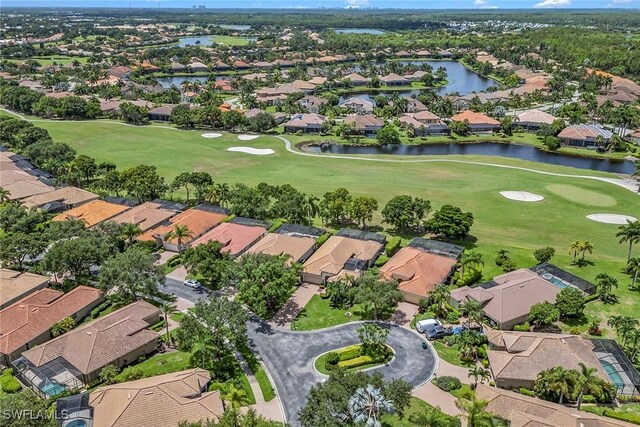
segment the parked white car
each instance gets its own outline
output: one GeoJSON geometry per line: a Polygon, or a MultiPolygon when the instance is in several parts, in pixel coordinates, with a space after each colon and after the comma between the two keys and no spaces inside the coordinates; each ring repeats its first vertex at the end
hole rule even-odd
{"type": "Polygon", "coordinates": [[[188,279],[184,281],[184,285],[193,289],[198,290],[202,288],[202,286],[199,281],[198,281],[194,279],[188,279]]]}
{"type": "Polygon", "coordinates": [[[423,333],[431,326],[440,325],[441,327],[441,323],[438,320],[434,319],[423,319],[425,320],[420,320],[416,322],[416,329],[418,332],[423,333]]]}

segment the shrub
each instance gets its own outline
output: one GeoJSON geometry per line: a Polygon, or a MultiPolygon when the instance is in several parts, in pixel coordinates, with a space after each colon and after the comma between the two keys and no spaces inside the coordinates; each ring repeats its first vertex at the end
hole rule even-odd
{"type": "Polygon", "coordinates": [[[119,372],[119,368],[114,365],[109,364],[105,366],[100,370],[99,374],[99,378],[104,382],[107,384],[112,384],[115,380],[119,372]]]}
{"type": "Polygon", "coordinates": [[[433,380],[434,384],[443,391],[450,392],[450,391],[460,389],[462,386],[461,382],[458,378],[450,376],[441,376],[443,377],[438,377],[433,380]]]}
{"type": "Polygon", "coordinates": [[[374,362],[373,358],[364,354],[363,356],[356,357],[348,360],[339,361],[338,366],[348,369],[356,368],[374,362]]]}
{"type": "Polygon", "coordinates": [[[582,402],[585,403],[596,403],[597,400],[596,399],[593,395],[589,395],[585,394],[583,397],[582,402]]]}
{"type": "Polygon", "coordinates": [[[486,359],[487,355],[487,350],[483,347],[478,347],[477,352],[477,357],[481,359],[486,359]]]}
{"type": "Polygon", "coordinates": [[[599,300],[599,296],[597,293],[593,293],[595,294],[590,295],[586,297],[585,296],[584,302],[587,303],[592,302],[598,300],[599,300]]]}
{"type": "Polygon", "coordinates": [[[385,255],[380,255],[375,262],[375,266],[378,267],[380,267],[384,265],[389,259],[389,257],[385,255]]]}
{"type": "Polygon", "coordinates": [[[420,298],[418,305],[418,309],[419,313],[424,313],[429,309],[430,303],[429,305],[429,300],[426,298],[422,298],[421,300],[420,298]]]}
{"type": "Polygon", "coordinates": [[[139,368],[133,368],[129,370],[128,370],[124,376],[124,381],[132,381],[137,380],[143,378],[144,374],[142,370],[139,368]]]}
{"type": "Polygon", "coordinates": [[[8,369],[3,372],[0,378],[0,387],[3,392],[10,394],[16,393],[20,391],[22,387],[19,381],[14,377],[12,373],[12,369],[8,369]]]}
{"type": "Polygon", "coordinates": [[[618,412],[611,410],[605,410],[603,413],[604,416],[616,419],[618,420],[625,421],[636,424],[640,424],[640,416],[636,414],[632,413],[622,412],[618,412]]]}
{"type": "Polygon", "coordinates": [[[392,237],[387,243],[385,247],[385,252],[388,257],[390,257],[394,255],[399,249],[401,244],[401,239],[398,237],[392,237]]]}
{"type": "Polygon", "coordinates": [[[527,396],[533,397],[537,397],[534,391],[528,389],[523,387],[522,386],[519,390],[520,394],[527,396]]]}
{"type": "Polygon", "coordinates": [[[268,230],[270,232],[275,232],[281,225],[282,227],[283,221],[280,219],[277,220],[276,219],[268,230]]]}
{"type": "Polygon", "coordinates": [[[510,258],[507,258],[502,264],[502,268],[503,272],[510,272],[516,270],[516,264],[514,260],[510,258]]]}
{"type": "Polygon", "coordinates": [[[619,395],[618,394],[617,399],[620,403],[640,403],[640,395],[619,395]]]}
{"type": "Polygon", "coordinates": [[[326,365],[333,366],[337,365],[340,360],[340,356],[336,353],[335,352],[331,352],[327,354],[326,359],[326,365]]]}
{"type": "Polygon", "coordinates": [[[448,311],[445,319],[447,323],[451,324],[455,324],[459,323],[460,313],[460,312],[454,309],[453,310],[448,311]]]}
{"type": "Polygon", "coordinates": [[[326,299],[330,297],[330,294],[329,293],[325,291],[326,292],[321,292],[319,295],[321,299],[326,299]]]}
{"type": "Polygon", "coordinates": [[[531,328],[531,326],[529,322],[527,321],[526,323],[520,324],[514,326],[514,331],[527,332],[529,332],[531,328]]]}
{"type": "Polygon", "coordinates": [[[331,235],[330,233],[324,233],[316,239],[316,243],[318,247],[325,243],[331,235]]]}
{"type": "Polygon", "coordinates": [[[173,268],[171,267],[176,267],[182,263],[181,256],[178,254],[176,254],[168,259],[165,264],[168,267],[173,268]]]}
{"type": "Polygon", "coordinates": [[[337,353],[339,355],[340,361],[345,361],[353,359],[358,357],[361,356],[362,352],[361,350],[361,346],[357,346],[349,347],[346,349],[337,353]]]}
{"type": "Polygon", "coordinates": [[[111,301],[107,300],[98,305],[98,306],[91,311],[91,318],[95,319],[96,318],[100,316],[101,312],[105,310],[111,305],[111,301]]]}
{"type": "Polygon", "coordinates": [[[569,332],[572,335],[581,335],[581,330],[579,328],[575,327],[574,327],[570,329],[569,332]]]}
{"type": "Polygon", "coordinates": [[[536,249],[533,254],[539,264],[547,262],[551,260],[555,254],[555,249],[552,247],[544,247],[542,248],[536,249]]]}

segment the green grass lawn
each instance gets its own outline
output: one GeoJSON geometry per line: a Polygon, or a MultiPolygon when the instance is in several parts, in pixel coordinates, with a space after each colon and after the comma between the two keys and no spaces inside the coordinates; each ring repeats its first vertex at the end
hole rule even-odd
{"type": "Polygon", "coordinates": [[[121,382],[125,381],[127,373],[133,370],[141,370],[143,374],[143,377],[150,377],[189,369],[190,365],[189,361],[191,356],[189,352],[175,351],[177,352],[163,353],[159,353],[152,356],[140,363],[129,366],[122,370],[116,377],[116,382],[121,382]]]}
{"type": "Polygon", "coordinates": [[[218,35],[213,35],[212,38],[213,42],[221,45],[230,46],[244,46],[250,44],[250,39],[243,37],[230,36],[218,35]]]}
{"type": "Polygon", "coordinates": [[[85,57],[75,57],[56,55],[50,56],[41,56],[28,58],[36,61],[42,65],[52,65],[54,62],[59,65],[65,65],[72,64],[76,59],[80,64],[85,64],[89,58],[85,57]]]}
{"type": "Polygon", "coordinates": [[[458,356],[459,351],[457,345],[448,346],[450,347],[445,346],[444,342],[440,340],[432,341],[433,346],[437,353],[440,358],[452,364],[459,366],[466,367],[470,367],[475,364],[472,362],[465,362],[460,360],[458,356]]]}
{"type": "Polygon", "coordinates": [[[620,419],[636,424],[640,424],[640,404],[636,403],[631,403],[629,404],[623,404],[619,407],[613,408],[606,406],[588,405],[582,406],[581,410],[592,413],[613,418],[620,419]]]}
{"type": "Polygon", "coordinates": [[[349,310],[331,308],[329,299],[323,299],[318,295],[314,295],[297,317],[292,324],[292,329],[302,331],[319,329],[342,324],[353,321],[360,320],[360,317],[357,312],[357,306],[349,310]],[[351,314],[351,316],[344,315],[348,310],[351,314]]]}
{"type": "Polygon", "coordinates": [[[381,416],[381,420],[383,427],[414,427],[417,425],[409,421],[409,419],[412,415],[420,413],[428,409],[434,407],[427,403],[417,398],[412,397],[409,407],[405,411],[403,419],[402,419],[396,414],[391,415],[389,414],[381,416]]]}
{"type": "MultiPolygon", "coordinates": [[[[626,260],[626,246],[619,244],[615,234],[618,226],[590,221],[585,215],[602,212],[637,215],[640,211],[640,196],[622,188],[607,183],[576,177],[560,177],[492,166],[487,163],[528,168],[571,175],[615,177],[610,174],[504,158],[480,156],[428,156],[428,162],[419,162],[427,157],[373,156],[359,156],[368,159],[393,160],[397,162],[303,156],[287,152],[282,141],[270,136],[263,136],[251,141],[239,141],[236,135],[225,133],[220,139],[201,138],[202,131],[181,131],[168,127],[134,127],[102,121],[86,122],[39,121],[38,125],[47,129],[55,141],[68,143],[81,153],[94,157],[98,162],[112,161],[121,169],[143,163],[155,165],[169,182],[181,171],[209,171],[216,181],[231,183],[240,182],[251,185],[265,182],[275,185],[290,183],[302,191],[320,196],[325,192],[340,187],[346,187],[354,195],[374,195],[382,208],[393,195],[408,194],[429,199],[435,209],[444,204],[453,204],[473,213],[475,219],[472,231],[473,239],[461,243],[483,255],[485,263],[483,278],[489,279],[502,271],[493,261],[499,249],[507,249],[518,267],[529,267],[535,263],[532,252],[543,245],[556,248],[554,264],[590,281],[601,271],[619,278],[620,286],[616,291],[621,304],[608,306],[598,303],[589,304],[587,314],[598,314],[602,319],[615,311],[640,318],[640,307],[636,293],[626,290],[630,279],[621,272],[626,260]],[[589,240],[594,246],[594,254],[588,257],[594,264],[582,268],[572,265],[568,245],[575,240],[589,240]],[[546,198],[538,203],[526,203],[507,200],[498,193],[504,190],[523,190],[542,195],[546,198]],[[248,146],[273,149],[276,153],[265,157],[225,151],[232,146],[248,146]],[[558,185],[576,187],[580,194],[571,191],[558,185]],[[484,164],[455,163],[451,161],[479,162],[484,164]]],[[[319,325],[317,316],[304,316],[297,322],[302,329],[342,323],[352,319],[326,309],[319,325]]],[[[294,143],[310,140],[304,136],[287,136],[294,143]]],[[[380,224],[381,218],[377,211],[371,223],[380,224]]],[[[319,308],[309,305],[308,312],[319,308]]]]}
{"type": "Polygon", "coordinates": [[[261,365],[254,373],[254,374],[262,392],[265,401],[269,401],[275,398],[275,391],[272,386],[268,376],[266,372],[261,365]]]}

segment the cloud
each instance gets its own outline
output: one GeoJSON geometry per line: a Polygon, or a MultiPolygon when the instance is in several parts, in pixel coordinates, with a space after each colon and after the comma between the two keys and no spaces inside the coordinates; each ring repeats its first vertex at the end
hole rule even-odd
{"type": "Polygon", "coordinates": [[[346,0],[347,6],[347,8],[357,8],[370,5],[369,4],[369,0],[346,0]]]}
{"type": "Polygon", "coordinates": [[[488,4],[490,3],[486,0],[474,0],[473,4],[478,7],[485,9],[497,9],[498,7],[494,5],[488,4]]]}
{"type": "Polygon", "coordinates": [[[627,4],[632,2],[634,0],[613,0],[612,3],[613,4],[627,4]]]}
{"type": "Polygon", "coordinates": [[[538,3],[533,6],[535,8],[556,8],[567,7],[571,5],[571,0],[545,0],[539,3],[538,3]]]}

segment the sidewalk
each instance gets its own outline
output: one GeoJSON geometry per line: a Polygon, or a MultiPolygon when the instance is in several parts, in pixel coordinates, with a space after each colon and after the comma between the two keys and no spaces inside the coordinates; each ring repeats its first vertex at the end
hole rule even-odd
{"type": "Polygon", "coordinates": [[[295,292],[275,316],[269,322],[272,326],[283,329],[291,330],[291,323],[314,295],[319,294],[320,288],[316,285],[303,283],[295,292]]]}

